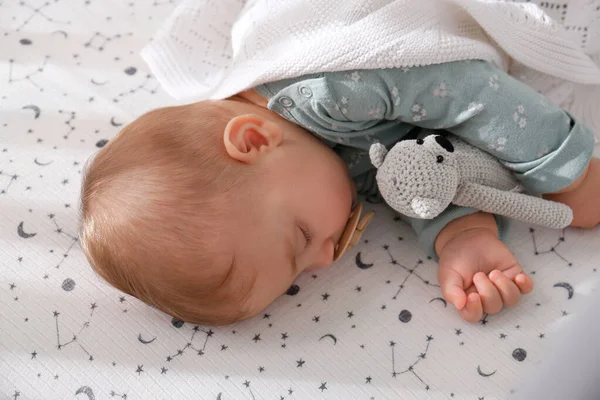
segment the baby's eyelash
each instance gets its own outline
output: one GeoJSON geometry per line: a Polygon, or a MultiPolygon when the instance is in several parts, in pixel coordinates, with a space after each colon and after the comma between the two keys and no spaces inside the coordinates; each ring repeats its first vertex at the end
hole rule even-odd
{"type": "Polygon", "coordinates": [[[308,230],[302,227],[300,227],[300,229],[302,232],[305,238],[307,245],[307,246],[311,243],[312,235],[308,230]]]}

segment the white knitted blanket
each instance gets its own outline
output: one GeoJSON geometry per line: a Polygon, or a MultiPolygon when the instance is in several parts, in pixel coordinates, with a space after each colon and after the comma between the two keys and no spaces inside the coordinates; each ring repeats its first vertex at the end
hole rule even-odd
{"type": "MultiPolygon", "coordinates": [[[[222,98],[262,83],[313,73],[339,70],[389,68],[432,64],[467,59],[485,59],[504,69],[508,67],[508,55],[521,64],[547,74],[581,84],[600,84],[600,70],[563,26],[535,4],[492,0],[346,0],[342,2],[331,0],[186,0],[176,9],[152,43],[143,50],[142,55],[168,93],[180,100],[222,98]]],[[[583,0],[593,5],[596,1],[583,0]]]]}

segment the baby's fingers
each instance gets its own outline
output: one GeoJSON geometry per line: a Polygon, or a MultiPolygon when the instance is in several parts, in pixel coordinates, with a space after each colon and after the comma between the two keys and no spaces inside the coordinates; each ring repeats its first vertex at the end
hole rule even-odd
{"type": "Polygon", "coordinates": [[[502,271],[502,272],[508,279],[513,280],[514,280],[516,276],[522,273],[523,273],[523,271],[521,267],[518,263],[516,263],[509,268],[502,271]]]}
{"type": "Polygon", "coordinates": [[[503,273],[498,270],[493,270],[489,275],[489,277],[500,293],[504,306],[508,306],[510,307],[516,305],[520,299],[521,293],[519,288],[516,283],[506,277],[503,273]]]}
{"type": "Polygon", "coordinates": [[[463,288],[463,279],[459,273],[449,268],[440,268],[438,274],[438,278],[443,295],[446,300],[455,306],[458,310],[462,310],[464,308],[467,301],[467,296],[463,288]]]}
{"type": "Polygon", "coordinates": [[[474,284],[480,296],[483,307],[483,311],[490,314],[496,313],[501,310],[503,305],[501,296],[497,288],[490,280],[487,275],[481,272],[478,272],[473,279],[474,284]]]}
{"type": "Polygon", "coordinates": [[[516,284],[519,288],[521,293],[523,294],[527,294],[531,292],[533,290],[534,284],[533,280],[527,275],[524,273],[520,273],[522,274],[517,275],[514,280],[516,284]]]}
{"type": "Polygon", "coordinates": [[[467,301],[465,306],[463,309],[459,310],[459,314],[465,321],[474,323],[478,321],[482,318],[483,314],[483,306],[480,297],[478,293],[472,293],[467,296],[467,301]]]}

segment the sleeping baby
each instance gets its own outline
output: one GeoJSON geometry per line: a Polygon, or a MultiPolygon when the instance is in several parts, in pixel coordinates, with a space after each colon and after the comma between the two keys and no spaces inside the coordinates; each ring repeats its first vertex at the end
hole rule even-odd
{"type": "MultiPolygon", "coordinates": [[[[526,193],[567,205],[572,226],[590,228],[600,223],[600,160],[593,158],[594,134],[583,122],[505,72],[512,60],[543,73],[585,84],[600,84],[600,69],[577,45],[565,38],[557,24],[532,3],[470,0],[305,0],[286,1],[185,0],[141,53],[167,92],[192,104],[153,110],[129,124],[88,163],[82,189],[81,245],[94,270],[111,285],[181,320],[208,325],[226,324],[255,316],[285,292],[301,272],[330,265],[358,240],[371,216],[362,216],[358,196],[387,201],[396,211],[403,211],[389,197],[369,154],[369,148],[389,149],[411,145],[440,146],[440,153],[431,156],[439,171],[457,160],[444,152],[452,147],[440,134],[462,140],[526,193]]],[[[534,285],[504,242],[508,219],[478,209],[454,205],[438,207],[431,215],[417,203],[419,212],[400,217],[412,226],[424,251],[439,261],[438,278],[443,296],[467,322],[515,305],[534,285]]],[[[420,192],[429,192],[440,181],[427,178],[420,163],[402,159],[394,165],[409,165],[409,171],[395,171],[420,192]]],[[[519,206],[505,200],[498,212],[519,206]]],[[[470,174],[479,178],[491,175],[489,170],[470,174]]],[[[472,207],[482,202],[461,202],[472,207]]]]}
{"type": "MultiPolygon", "coordinates": [[[[600,223],[600,161],[592,157],[594,142],[592,131],[571,115],[546,101],[541,95],[485,61],[467,60],[420,67],[319,73],[263,84],[225,99],[158,109],[147,113],[128,125],[90,161],[84,178],[82,197],[81,244],[94,270],[113,286],[175,317],[198,324],[220,325],[252,317],[282,295],[301,272],[331,265],[340,252],[340,241],[359,194],[376,197],[378,189],[367,150],[375,142],[389,147],[400,141],[444,130],[497,158],[520,182],[527,191],[570,206],[574,214],[572,226],[590,228],[600,223]]],[[[404,218],[412,225],[424,250],[439,260],[439,281],[444,298],[456,307],[461,317],[470,322],[514,304],[534,286],[502,239],[507,223],[502,217],[452,205],[432,220],[404,218]]]]}

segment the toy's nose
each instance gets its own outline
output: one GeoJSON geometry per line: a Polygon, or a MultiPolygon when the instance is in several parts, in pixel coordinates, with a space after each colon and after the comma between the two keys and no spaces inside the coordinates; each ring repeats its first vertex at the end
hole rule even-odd
{"type": "Polygon", "coordinates": [[[444,136],[436,135],[435,138],[436,142],[443,148],[447,151],[451,153],[454,152],[454,147],[450,141],[445,137],[444,136]]]}

